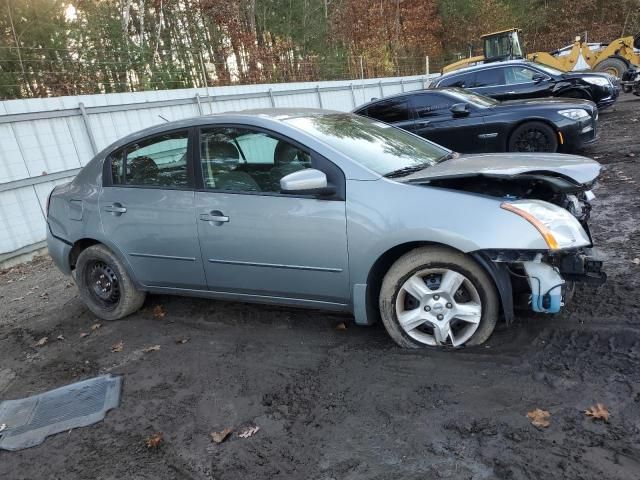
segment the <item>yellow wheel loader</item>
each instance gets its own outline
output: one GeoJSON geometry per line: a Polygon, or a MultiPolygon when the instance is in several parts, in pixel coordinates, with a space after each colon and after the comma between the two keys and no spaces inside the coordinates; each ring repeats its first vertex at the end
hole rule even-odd
{"type": "MultiPolygon", "coordinates": [[[[630,36],[619,38],[609,43],[588,43],[577,37],[573,44],[549,53],[545,52],[537,52],[529,54],[525,57],[532,61],[550,66],[563,71],[592,70],[607,72],[619,78],[633,65],[640,65],[640,34],[635,37],[630,36]]],[[[484,55],[463,59],[444,67],[442,73],[448,72],[476,64],[524,57],[519,36],[521,29],[510,29],[489,34],[482,36],[484,55]]]]}
{"type": "Polygon", "coordinates": [[[640,65],[640,34],[635,37],[627,37],[617,38],[609,43],[588,43],[577,37],[573,44],[550,53],[538,52],[527,55],[527,59],[568,72],[574,70],[594,70],[600,72],[606,72],[621,78],[631,65],[640,65]]]}
{"type": "Polygon", "coordinates": [[[441,70],[443,74],[462,68],[488,62],[507,60],[518,58],[524,58],[524,56],[519,38],[522,30],[514,28],[480,36],[483,43],[483,55],[465,58],[446,66],[441,70]]]}

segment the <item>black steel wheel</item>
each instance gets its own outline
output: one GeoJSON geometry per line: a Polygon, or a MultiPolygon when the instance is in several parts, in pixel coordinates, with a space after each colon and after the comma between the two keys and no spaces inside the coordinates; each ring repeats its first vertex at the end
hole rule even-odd
{"type": "Polygon", "coordinates": [[[81,297],[89,309],[97,316],[105,320],[115,320],[125,317],[138,310],[144,302],[146,294],[136,288],[127,271],[118,257],[105,246],[98,244],[89,247],[81,252],[76,263],[76,281],[81,297]]]}
{"type": "Polygon", "coordinates": [[[512,133],[509,140],[508,150],[512,152],[556,152],[558,149],[558,139],[554,130],[548,125],[541,122],[527,122],[517,127],[512,133]]]}

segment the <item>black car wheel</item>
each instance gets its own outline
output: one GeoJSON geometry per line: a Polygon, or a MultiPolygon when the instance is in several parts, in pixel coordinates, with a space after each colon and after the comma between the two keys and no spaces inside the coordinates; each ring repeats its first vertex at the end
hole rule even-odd
{"type": "Polygon", "coordinates": [[[509,140],[508,149],[511,152],[556,152],[558,148],[558,140],[555,132],[551,127],[544,123],[540,122],[527,122],[517,127],[512,133],[509,140]]]}
{"type": "Polygon", "coordinates": [[[115,320],[125,317],[138,310],[144,302],[146,294],[136,289],[126,270],[119,259],[107,248],[103,245],[93,245],[81,252],[76,263],[76,281],[81,297],[89,309],[97,316],[105,320],[115,320]]]}

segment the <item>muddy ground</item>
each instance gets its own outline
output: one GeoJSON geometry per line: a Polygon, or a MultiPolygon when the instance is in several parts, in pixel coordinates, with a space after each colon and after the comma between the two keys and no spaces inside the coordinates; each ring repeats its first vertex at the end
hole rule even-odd
{"type": "Polygon", "coordinates": [[[0,400],[24,397],[105,372],[125,375],[121,406],[96,425],[53,436],[37,447],[17,452],[0,451],[0,479],[358,479],[640,479],[640,265],[633,262],[640,254],[640,97],[625,96],[613,110],[601,113],[600,141],[586,152],[607,166],[597,191],[592,227],[594,235],[607,258],[608,283],[599,289],[579,288],[574,302],[561,316],[521,316],[511,328],[497,331],[486,346],[452,352],[406,351],[394,346],[381,326],[355,327],[349,317],[320,312],[162,296],[149,296],[144,310],[127,320],[107,323],[92,331],[96,318],[81,304],[75,286],[44,258],[0,274],[0,400]],[[551,412],[549,428],[536,429],[525,415],[537,407],[551,412]],[[612,413],[609,422],[593,421],[583,411],[599,401],[612,413]],[[229,426],[237,430],[223,444],[212,444],[209,434],[229,426]],[[158,449],[147,449],[145,439],[160,430],[165,439],[158,449]],[[238,428],[256,425],[261,429],[251,438],[237,437],[238,428]],[[113,354],[111,346],[123,340],[123,351],[113,354]],[[153,314],[158,304],[167,312],[161,319],[153,314]],[[144,353],[143,348],[160,344],[160,350],[144,353]],[[45,335],[50,340],[43,346],[34,346],[45,335]],[[347,329],[335,328],[344,321],[347,329]]]}

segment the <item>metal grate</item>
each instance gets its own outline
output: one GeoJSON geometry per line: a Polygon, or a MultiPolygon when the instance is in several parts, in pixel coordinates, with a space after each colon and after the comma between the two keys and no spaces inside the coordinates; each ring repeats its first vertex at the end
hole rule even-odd
{"type": "Polygon", "coordinates": [[[44,441],[47,436],[72,429],[93,424],[103,419],[107,411],[118,406],[121,392],[122,377],[118,376],[104,375],[23,399],[0,402],[0,424],[6,424],[6,429],[0,433],[0,448],[7,450],[18,450],[38,445],[44,441]]]}

